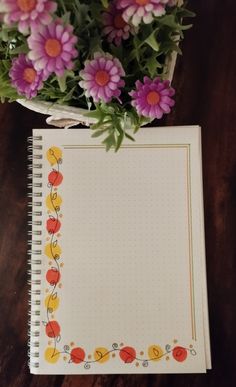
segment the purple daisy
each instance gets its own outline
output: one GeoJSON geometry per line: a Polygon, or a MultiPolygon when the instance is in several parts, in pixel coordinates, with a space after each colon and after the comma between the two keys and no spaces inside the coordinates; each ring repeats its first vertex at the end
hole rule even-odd
{"type": "Polygon", "coordinates": [[[52,14],[56,11],[57,7],[57,3],[53,1],[45,0],[2,0],[7,10],[5,14],[4,20],[6,24],[18,23],[18,28],[21,33],[26,34],[28,33],[30,28],[33,30],[38,29],[42,24],[45,25],[49,24],[52,20],[52,14]]]}
{"type": "Polygon", "coordinates": [[[121,43],[122,39],[125,40],[129,38],[130,33],[134,33],[135,32],[134,27],[129,24],[123,19],[122,15],[123,11],[117,9],[117,0],[115,0],[110,4],[108,8],[102,15],[102,19],[103,21],[104,27],[103,31],[104,35],[107,35],[107,40],[110,42],[114,42],[118,47],[121,43]]]}
{"type": "Polygon", "coordinates": [[[165,6],[168,2],[168,0],[117,0],[117,8],[123,10],[123,17],[126,22],[131,22],[134,26],[138,26],[142,21],[146,24],[151,23],[154,17],[158,17],[165,14],[165,6]]]}
{"type": "Polygon", "coordinates": [[[12,66],[9,72],[9,75],[11,79],[12,86],[17,89],[17,91],[20,95],[24,95],[28,100],[36,96],[38,91],[43,87],[43,81],[45,78],[42,71],[39,72],[35,70],[33,64],[24,54],[20,54],[18,57],[13,59],[12,66]]]}
{"type": "Polygon", "coordinates": [[[136,109],[139,115],[140,115],[154,119],[155,118],[161,119],[164,113],[166,114],[170,113],[171,109],[175,103],[171,97],[175,94],[175,90],[170,86],[170,82],[167,80],[162,82],[158,76],[153,80],[147,77],[144,77],[143,83],[139,81],[136,81],[136,90],[130,92],[129,94],[133,99],[131,103],[136,109]]]}
{"type": "Polygon", "coordinates": [[[39,31],[33,31],[27,41],[30,49],[28,56],[33,61],[35,69],[39,71],[42,69],[47,76],[55,72],[57,76],[62,76],[66,69],[71,70],[74,66],[73,59],[78,56],[78,52],[74,47],[78,39],[73,33],[73,28],[71,25],[63,26],[61,20],[53,22],[47,26],[43,26],[39,31]]]}
{"type": "Polygon", "coordinates": [[[114,97],[119,99],[121,93],[120,88],[125,86],[125,82],[121,79],[125,74],[123,68],[119,60],[108,53],[102,54],[98,52],[94,54],[94,59],[86,61],[84,70],[81,70],[79,74],[83,80],[78,83],[85,91],[86,97],[92,97],[95,102],[99,102],[100,99],[104,102],[110,102],[112,99],[114,97]]]}

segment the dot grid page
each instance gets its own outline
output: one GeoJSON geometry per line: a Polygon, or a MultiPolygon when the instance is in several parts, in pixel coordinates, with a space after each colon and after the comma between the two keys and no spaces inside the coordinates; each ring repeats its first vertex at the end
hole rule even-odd
{"type": "Polygon", "coordinates": [[[209,361],[207,311],[203,261],[204,257],[203,222],[199,212],[201,194],[199,142],[199,127],[182,128],[163,128],[143,129],[134,144],[126,143],[118,153],[106,152],[99,144],[90,138],[90,130],[35,130],[34,134],[43,136],[43,191],[44,200],[43,223],[43,242],[45,249],[42,271],[40,349],[39,373],[71,374],[108,373],[166,373],[205,372],[209,361]],[[54,279],[51,283],[47,280],[50,276],[54,279]],[[55,271],[58,276],[55,281],[55,271]]]}

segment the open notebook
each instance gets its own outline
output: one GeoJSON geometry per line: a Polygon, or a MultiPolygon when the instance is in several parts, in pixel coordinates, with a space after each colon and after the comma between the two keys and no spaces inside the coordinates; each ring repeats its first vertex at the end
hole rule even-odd
{"type": "Polygon", "coordinates": [[[62,130],[54,129],[33,130],[32,144],[29,148],[33,151],[32,183],[31,278],[30,367],[31,373],[44,374],[154,373],[200,373],[211,367],[208,322],[204,237],[200,127],[185,127],[145,128],[137,134],[135,143],[126,142],[118,152],[106,152],[97,140],[91,139],[89,129],[62,130]]]}

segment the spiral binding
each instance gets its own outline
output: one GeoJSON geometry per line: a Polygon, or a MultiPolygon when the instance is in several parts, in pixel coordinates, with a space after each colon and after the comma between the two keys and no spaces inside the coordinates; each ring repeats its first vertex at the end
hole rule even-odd
{"type": "Polygon", "coordinates": [[[29,199],[28,204],[29,210],[28,214],[29,218],[28,224],[29,226],[28,235],[29,239],[28,243],[29,247],[28,252],[29,257],[28,261],[29,267],[28,273],[29,275],[28,284],[30,285],[29,296],[29,301],[30,309],[28,313],[29,315],[29,325],[28,334],[29,338],[28,343],[29,348],[28,353],[29,359],[28,364],[31,371],[39,367],[39,351],[40,319],[41,287],[41,260],[42,252],[41,248],[42,242],[42,202],[40,198],[42,198],[42,174],[39,169],[42,169],[42,164],[40,160],[42,160],[42,136],[33,136],[28,138],[28,168],[29,172],[28,177],[29,181],[28,186],[29,191],[28,196],[29,199]]]}

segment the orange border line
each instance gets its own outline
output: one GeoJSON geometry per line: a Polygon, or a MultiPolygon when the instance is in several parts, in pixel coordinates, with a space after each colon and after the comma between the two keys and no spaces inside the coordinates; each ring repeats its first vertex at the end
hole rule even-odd
{"type": "Polygon", "coordinates": [[[192,320],[191,318],[192,328],[192,339],[196,340],[196,323],[195,318],[194,285],[194,277],[193,272],[194,274],[193,259],[193,251],[192,230],[192,208],[191,187],[191,165],[190,148],[190,144],[188,144],[187,148],[186,146],[187,152],[187,188],[188,196],[187,194],[188,212],[188,218],[189,250],[189,259],[190,281],[190,294],[191,312],[192,320]]]}

